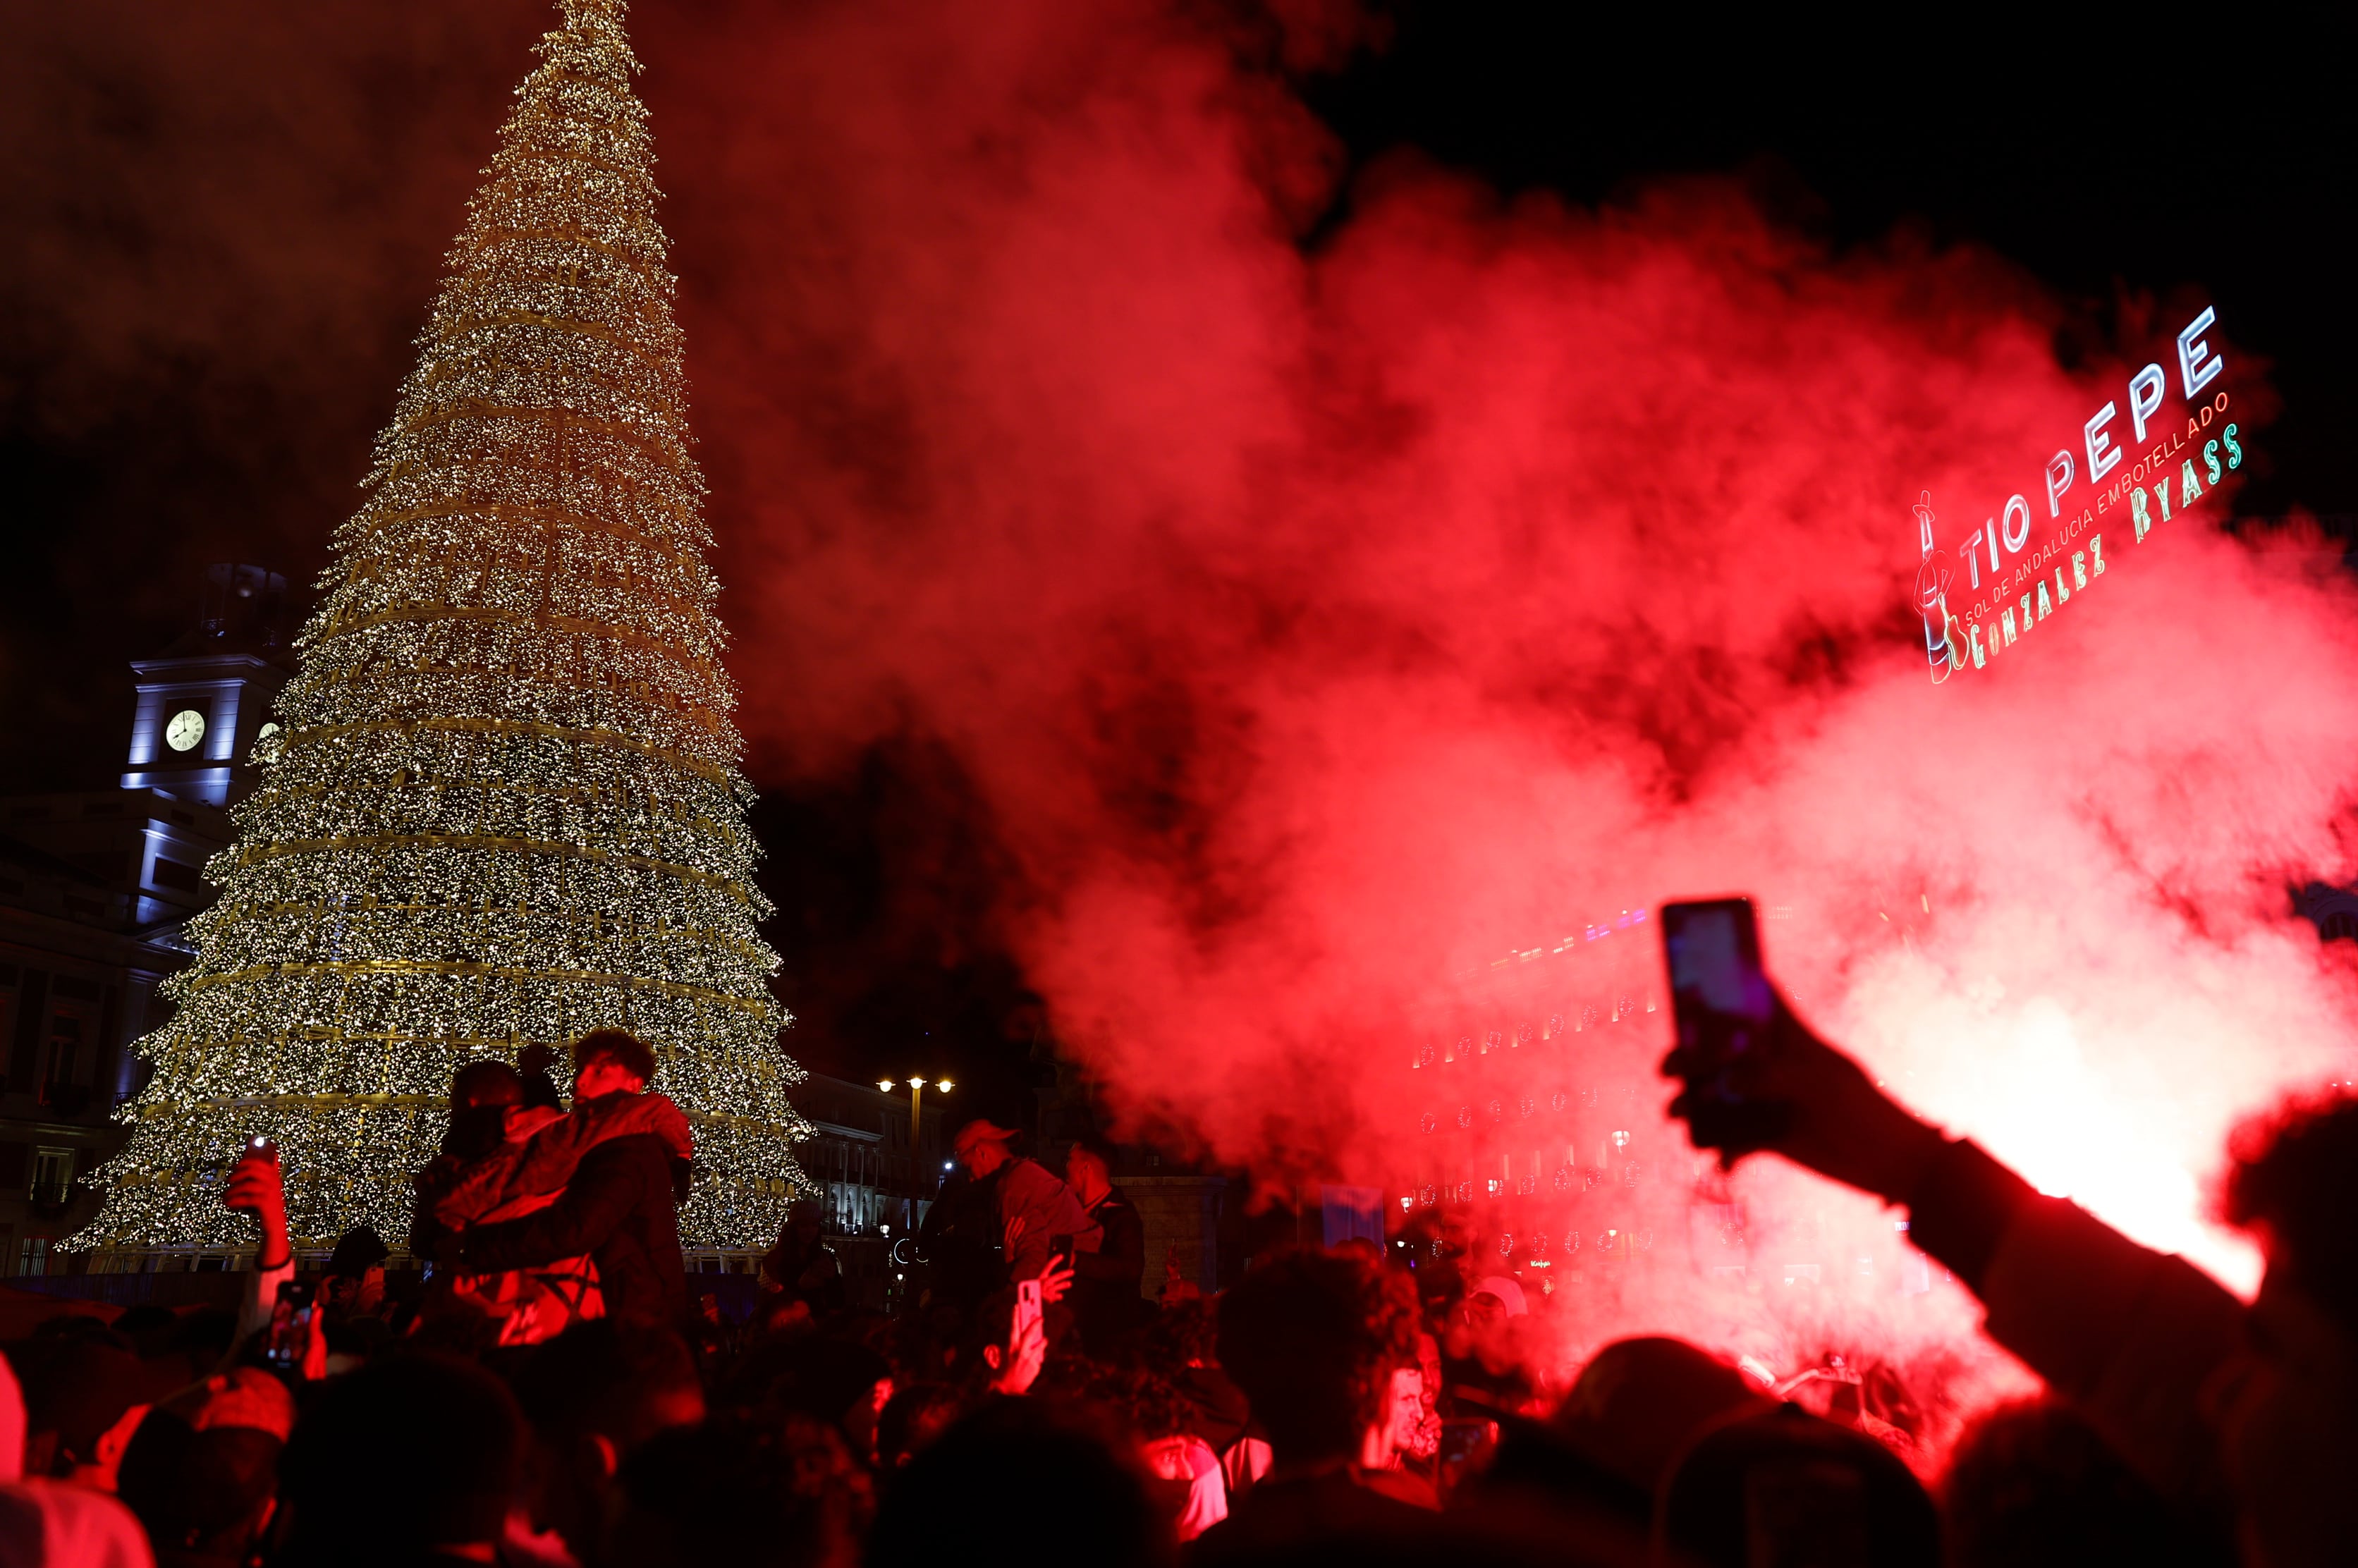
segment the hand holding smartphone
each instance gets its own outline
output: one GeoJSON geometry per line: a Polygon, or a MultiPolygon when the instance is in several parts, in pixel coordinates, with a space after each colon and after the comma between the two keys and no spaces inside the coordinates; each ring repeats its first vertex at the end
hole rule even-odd
{"type": "Polygon", "coordinates": [[[1695,1146],[1720,1150],[1725,1162],[1773,1142],[1790,1122],[1792,1107],[1747,1096],[1744,1070],[1772,1046],[1780,1022],[1782,1006],[1765,972],[1753,904],[1746,898],[1667,903],[1659,911],[1678,1041],[1662,1071],[1683,1079],[1686,1088],[1672,1108],[1688,1121],[1695,1146]]]}
{"type": "Polygon", "coordinates": [[[300,1368],[316,1307],[313,1283],[290,1279],[279,1284],[265,1345],[265,1358],[271,1367],[291,1372],[300,1368]]]}
{"type": "Polygon", "coordinates": [[[998,1372],[991,1384],[1001,1393],[1019,1396],[1028,1391],[1044,1366],[1046,1344],[1040,1282],[1035,1280],[1018,1282],[1008,1345],[997,1361],[998,1372]]]}

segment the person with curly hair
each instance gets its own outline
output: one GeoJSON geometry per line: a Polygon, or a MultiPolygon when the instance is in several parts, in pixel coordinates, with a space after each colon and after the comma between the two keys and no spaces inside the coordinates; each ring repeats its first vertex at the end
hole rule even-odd
{"type": "Polygon", "coordinates": [[[1217,1347],[1220,1364],[1243,1390],[1273,1450],[1272,1468],[1195,1542],[1195,1562],[1209,1563],[1283,1559],[1307,1550],[1347,1552],[1356,1543],[1390,1550],[1435,1532],[1439,1516],[1384,1494],[1367,1483],[1392,1463],[1394,1374],[1418,1366],[1419,1312],[1413,1289],[1405,1277],[1380,1262],[1356,1255],[1303,1250],[1282,1253],[1249,1271],[1219,1302],[1217,1347]]]}

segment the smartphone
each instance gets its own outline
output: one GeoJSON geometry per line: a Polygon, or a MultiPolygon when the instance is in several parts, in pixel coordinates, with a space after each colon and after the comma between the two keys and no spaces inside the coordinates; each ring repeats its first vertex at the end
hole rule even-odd
{"type": "Polygon", "coordinates": [[[1657,915],[1663,940],[1677,1041],[1677,1072],[1688,1086],[1688,1119],[1696,1146],[1739,1150],[1768,1139],[1788,1113],[1784,1108],[1751,1104],[1732,1087],[1730,1070],[1743,1056],[1766,1045],[1777,1018],[1777,998],[1764,969],[1754,907],[1747,898],[1665,903],[1657,915]]]}
{"type": "Polygon", "coordinates": [[[1061,1268],[1068,1271],[1072,1269],[1076,1249],[1075,1238],[1071,1234],[1058,1234],[1051,1236],[1051,1249],[1048,1267],[1052,1270],[1061,1268]]]}
{"type": "Polygon", "coordinates": [[[271,1367],[292,1371],[299,1368],[312,1317],[316,1310],[314,1282],[288,1279],[278,1286],[276,1303],[265,1348],[265,1358],[271,1367]]]}
{"type": "Polygon", "coordinates": [[[1011,1350],[1022,1338],[1027,1325],[1039,1323],[1043,1320],[1044,1307],[1040,1282],[1037,1279],[1019,1281],[1016,1287],[1016,1300],[1010,1342],[1011,1350]]]}
{"type": "Polygon", "coordinates": [[[1498,1443],[1498,1424],[1487,1419],[1451,1417],[1441,1422],[1441,1437],[1437,1459],[1444,1474],[1453,1481],[1462,1477],[1466,1471],[1480,1469],[1498,1443]]]}
{"type": "Polygon", "coordinates": [[[263,1136],[256,1135],[250,1138],[248,1143],[249,1152],[269,1160],[275,1164],[277,1161],[277,1148],[274,1141],[263,1136]]]}

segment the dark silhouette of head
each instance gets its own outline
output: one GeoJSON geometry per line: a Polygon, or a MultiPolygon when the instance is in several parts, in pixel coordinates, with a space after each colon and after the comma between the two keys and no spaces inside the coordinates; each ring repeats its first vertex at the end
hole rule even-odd
{"type": "Polygon", "coordinates": [[[2096,1563],[2134,1563],[2158,1568],[2232,1568],[2237,1558],[2232,1539],[2215,1526],[2177,1509],[2116,1456],[2083,1417],[2059,1400],[2037,1400],[2001,1407],[1982,1417],[1960,1442],[1942,1483],[1954,1568],[2068,1568],[2096,1563]]]}
{"type": "Polygon", "coordinates": [[[530,1352],[511,1374],[511,1387],[530,1425],[540,1455],[535,1468],[541,1517],[568,1542],[578,1560],[591,1561],[617,1471],[639,1448],[664,1432],[702,1421],[707,1408],[693,1357],[679,1336],[662,1326],[611,1318],[580,1321],[530,1352]]]}
{"type": "MultiPolygon", "coordinates": [[[[724,1416],[697,1426],[677,1428],[654,1437],[626,1462],[619,1476],[622,1504],[602,1560],[643,1568],[701,1568],[724,1563],[739,1568],[849,1568],[859,1560],[858,1543],[872,1509],[870,1481],[830,1426],[797,1414],[773,1424],[724,1416]]],[[[974,1520],[960,1527],[970,1544],[974,1520]]]]}
{"type": "Polygon", "coordinates": [[[622,1029],[605,1028],[590,1032],[576,1042],[573,1052],[577,1095],[581,1094],[584,1076],[597,1068],[608,1068],[607,1076],[618,1074],[634,1080],[642,1087],[654,1077],[656,1065],[653,1051],[642,1039],[622,1029]]]}
{"type": "Polygon", "coordinates": [[[2344,1336],[2358,1344],[2358,1214],[2353,1214],[2348,1196],[2358,1190],[2358,1099],[2339,1098],[2320,1103],[2296,1106],[2281,1118],[2240,1135],[2224,1205],[2230,1220],[2259,1234],[2272,1275],[2302,1292],[2332,1316],[2344,1336]]]}
{"type": "Polygon", "coordinates": [[[523,1423],[514,1400],[497,1379],[470,1361],[440,1353],[404,1349],[379,1355],[358,1370],[326,1382],[304,1412],[280,1461],[281,1495],[289,1514],[289,1534],[280,1561],[299,1564],[362,1564],[414,1560],[432,1549],[497,1542],[516,1489],[523,1451],[523,1423]]]}
{"type": "Polygon", "coordinates": [[[1358,1455],[1367,1431],[1382,1421],[1390,1376],[1399,1368],[1415,1365],[1418,1316],[1414,1291],[1403,1276],[1366,1258],[1306,1250],[1282,1253],[1250,1271],[1219,1303],[1217,1348],[1220,1364],[1246,1394],[1281,1463],[1297,1464],[1358,1455]]]}
{"type": "Polygon", "coordinates": [[[450,1093],[450,1108],[454,1114],[489,1107],[506,1107],[523,1103],[525,1092],[524,1079],[517,1070],[503,1061],[487,1058],[468,1063],[454,1074],[450,1093]]]}
{"type": "Polygon", "coordinates": [[[1055,1540],[1048,1551],[1062,1561],[1124,1567],[1169,1563],[1176,1554],[1172,1531],[1122,1434],[1098,1416],[1047,1399],[992,1398],[904,1465],[880,1509],[866,1561],[871,1568],[925,1568],[978,1554],[977,1523],[1004,1517],[1011,1505],[1054,1491],[1054,1517],[1041,1525],[1055,1540]]]}

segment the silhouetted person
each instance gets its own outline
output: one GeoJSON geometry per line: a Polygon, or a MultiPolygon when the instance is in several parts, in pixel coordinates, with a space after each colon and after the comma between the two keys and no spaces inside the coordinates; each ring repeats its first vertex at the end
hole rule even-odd
{"type": "Polygon", "coordinates": [[[433,1259],[439,1254],[446,1229],[436,1217],[437,1200],[466,1170],[497,1152],[508,1140],[507,1112],[525,1104],[525,1082],[514,1067],[502,1061],[486,1059],[466,1064],[454,1074],[449,1098],[449,1116],[437,1157],[413,1178],[417,1193],[411,1223],[409,1246],[416,1256],[433,1259]]]}
{"type": "Polygon", "coordinates": [[[2237,1555],[2223,1533],[2172,1508],[2119,1458],[2084,1418],[2061,1401],[2042,1399],[2003,1407],[1981,1417],[1958,1444],[1942,1484],[1953,1568],[2073,1568],[2094,1563],[2136,1563],[2144,1568],[2234,1568],[2237,1555]]]}
{"type": "Polygon", "coordinates": [[[263,1369],[240,1367],[184,1390],[148,1411],[123,1455],[117,1492],[145,1526],[160,1568],[243,1568],[260,1546],[276,1502],[277,1464],[295,1421],[295,1403],[282,1382],[263,1369]]]}
{"type": "Polygon", "coordinates": [[[663,1433],[703,1421],[707,1407],[694,1358],[678,1335],[667,1327],[625,1319],[606,1318],[580,1322],[533,1349],[510,1377],[511,1388],[525,1417],[537,1453],[527,1514],[534,1527],[560,1535],[577,1562],[595,1562],[618,1471],[639,1448],[663,1433]]]}
{"type": "Polygon", "coordinates": [[[375,1568],[491,1560],[518,1489],[524,1427],[512,1398],[496,1379],[471,1362],[435,1353],[396,1349],[324,1384],[301,1414],[280,1463],[280,1489],[287,1523],[284,1547],[272,1562],[292,1568],[375,1568]]]}
{"type": "Polygon", "coordinates": [[[798,1198],[790,1205],[786,1220],[773,1247],[761,1259],[760,1276],[764,1289],[781,1292],[787,1299],[805,1303],[816,1317],[841,1312],[846,1301],[846,1289],[839,1259],[823,1235],[823,1212],[817,1199],[798,1198]]]}
{"type": "Polygon", "coordinates": [[[1117,1568],[1155,1568],[1176,1556],[1173,1522],[1150,1496],[1147,1476],[1108,1422],[1095,1413],[1030,1397],[990,1399],[903,1467],[879,1510],[866,1562],[872,1568],[936,1568],[943,1563],[990,1558],[994,1553],[1117,1568]]]}
{"type": "Polygon", "coordinates": [[[1418,1309],[1413,1288],[1403,1276],[1362,1257],[1311,1251],[1283,1253],[1249,1270],[1218,1302],[1218,1362],[1244,1392],[1273,1450],[1272,1467],[1195,1544],[1195,1562],[1280,1561],[1307,1552],[1396,1552],[1405,1543],[1441,1539],[1437,1515],[1372,1490],[1365,1478],[1390,1465],[1393,1375],[1417,1365],[1418,1309]]]}
{"type": "Polygon", "coordinates": [[[622,1507],[603,1560],[633,1568],[854,1568],[873,1505],[871,1481],[831,1427],[807,1417],[793,1416],[773,1425],[723,1417],[697,1427],[673,1429],[651,1440],[626,1463],[620,1475],[622,1507]]]}
{"type": "Polygon", "coordinates": [[[1040,1278],[1059,1238],[1078,1249],[1096,1249],[1101,1235],[1068,1186],[1035,1162],[1011,1153],[1015,1131],[979,1119],[962,1127],[953,1141],[957,1161],[971,1174],[979,1189],[987,1190],[997,1217],[1003,1252],[1001,1284],[1040,1278]]]}
{"type": "MultiPolygon", "coordinates": [[[[1771,1035],[1730,1065],[1694,1064],[1722,1092],[1681,1095],[1671,1109],[1691,1120],[1695,1143],[1737,1154],[1762,1147],[1909,1209],[1909,1239],[1948,1267],[1986,1306],[1985,1331],[2044,1377],[2148,1484],[2182,1509],[2237,1507],[2247,1559],[2275,1568],[2358,1562],[2358,1515],[2345,1502],[2358,1463],[2358,1231],[2350,1221],[2349,1195],[2358,1189],[2358,1104],[2345,1098],[2293,1115],[2273,1140],[2242,1164],[2230,1185],[2230,1216],[2264,1238],[2269,1267],[2250,1308],[2187,1262],[2139,1246],[2063,1199],[2046,1197],[1969,1141],[1953,1141],[1886,1097],[1857,1065],[1812,1033],[1780,1000],[1771,1035]],[[1731,1126],[1719,1108],[1730,1097],[1748,1109],[1743,1127],[1731,1126]],[[1767,1127],[1748,1119],[1765,1106],[1772,1113],[1767,1127]]],[[[1688,1065],[1673,1051],[1666,1073],[1688,1065]]]]}
{"type": "Polygon", "coordinates": [[[1109,1164],[1104,1151],[1076,1141],[1065,1156],[1065,1182],[1089,1220],[1103,1233],[1096,1251],[1076,1250],[1072,1260],[1076,1277],[1070,1300],[1085,1344],[1093,1353],[1104,1354],[1113,1342],[1137,1326],[1145,1314],[1141,1289],[1147,1258],[1142,1221],[1136,1208],[1111,1181],[1109,1164]]]}

